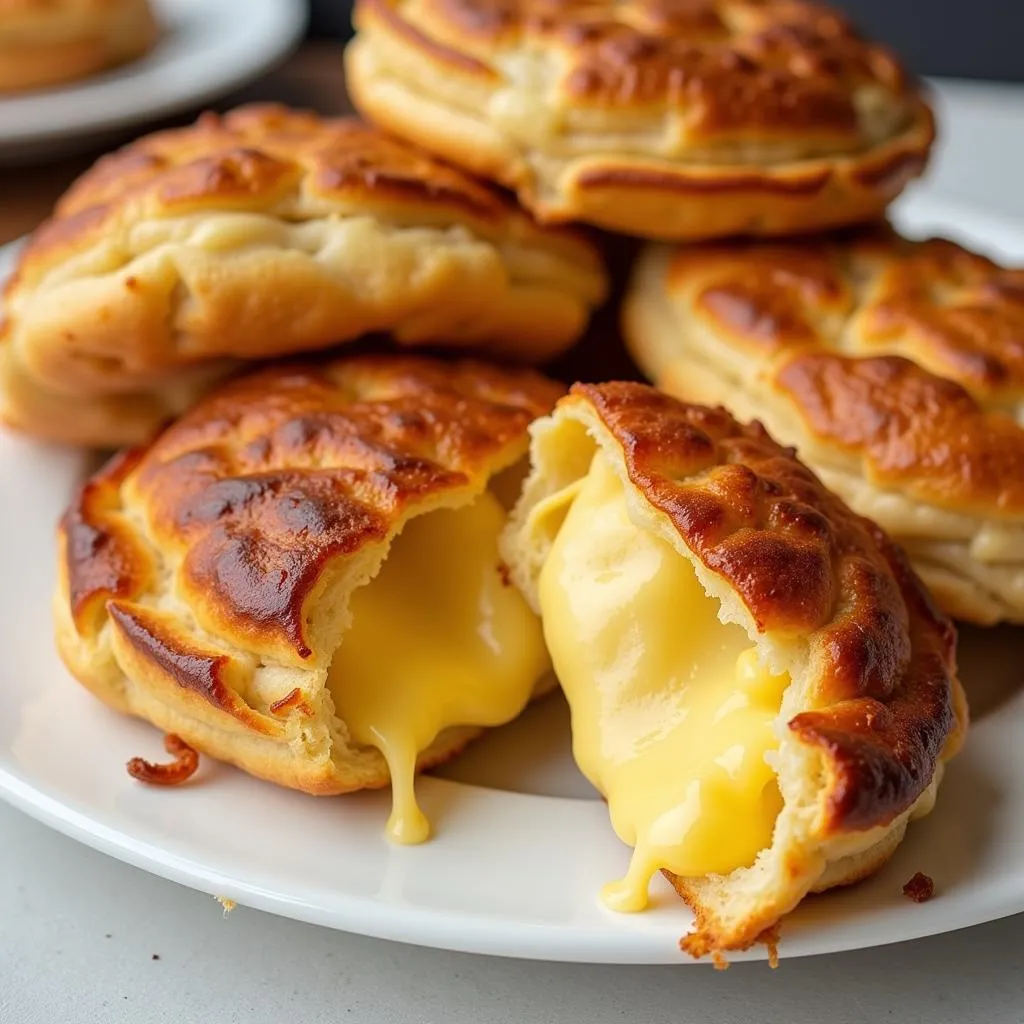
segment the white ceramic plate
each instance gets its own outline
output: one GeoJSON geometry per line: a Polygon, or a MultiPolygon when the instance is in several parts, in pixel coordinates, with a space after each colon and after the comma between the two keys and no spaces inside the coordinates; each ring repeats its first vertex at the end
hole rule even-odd
{"type": "Polygon", "coordinates": [[[116,69],[62,86],[0,99],[0,163],[46,158],[96,142],[97,135],[192,107],[254,78],[290,49],[305,27],[306,14],[303,0],[152,0],[161,25],[161,37],[150,54],[116,69]]]}
{"type": "MultiPolygon", "coordinates": [[[[605,811],[575,770],[569,753],[566,709],[557,696],[529,710],[521,720],[479,742],[437,778],[422,778],[419,790],[438,834],[422,848],[394,848],[382,836],[389,796],[380,793],[320,800],[273,787],[206,759],[195,784],[176,790],[148,789],[129,780],[122,765],[131,756],[161,757],[160,737],[148,726],[108,711],[68,678],[52,648],[48,605],[53,580],[53,525],[86,461],[81,455],[31,444],[0,433],[0,771],[0,795],[39,819],[92,846],[170,879],[268,911],[340,929],[438,947],[553,960],[688,964],[676,941],[690,926],[690,914],[661,883],[652,911],[630,917],[606,912],[595,899],[599,885],[624,871],[629,853],[612,834],[605,811]]],[[[786,957],[883,944],[954,929],[1024,910],[1024,692],[1019,692],[1024,630],[976,631],[963,636],[963,673],[978,717],[967,747],[948,772],[935,813],[911,828],[908,839],[883,871],[863,885],[808,900],[785,924],[780,954],[786,957]],[[916,906],[901,895],[902,886],[919,869],[935,878],[937,896],[916,906]]],[[[939,228],[1024,259],[1024,229],[995,218],[920,198],[903,208],[904,221],[915,228],[939,228]]],[[[757,948],[734,959],[761,958],[765,951],[757,948]]]]}

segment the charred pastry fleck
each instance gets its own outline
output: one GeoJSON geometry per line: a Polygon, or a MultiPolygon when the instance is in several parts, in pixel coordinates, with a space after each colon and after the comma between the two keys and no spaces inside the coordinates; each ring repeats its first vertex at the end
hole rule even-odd
{"type": "Polygon", "coordinates": [[[128,773],[133,779],[150,785],[175,786],[186,782],[197,771],[199,760],[198,752],[174,733],[165,735],[164,749],[176,759],[172,762],[166,764],[150,762],[140,757],[131,758],[126,765],[128,773]]]}
{"type": "Polygon", "coordinates": [[[926,902],[934,896],[934,882],[931,877],[921,872],[917,872],[903,887],[903,894],[915,903],[921,903],[926,902]]]}

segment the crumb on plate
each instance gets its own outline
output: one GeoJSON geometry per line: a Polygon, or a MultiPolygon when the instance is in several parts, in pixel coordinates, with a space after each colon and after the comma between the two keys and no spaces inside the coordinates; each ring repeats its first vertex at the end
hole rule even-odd
{"type": "Polygon", "coordinates": [[[903,887],[903,894],[916,903],[924,903],[933,897],[935,889],[933,878],[921,872],[917,872],[903,887]]]}
{"type": "Polygon", "coordinates": [[[163,764],[150,762],[140,757],[131,758],[126,765],[128,773],[133,779],[147,784],[165,786],[175,786],[187,781],[197,770],[199,759],[198,752],[175,734],[170,733],[165,736],[164,745],[166,751],[175,758],[171,763],[163,764]]]}

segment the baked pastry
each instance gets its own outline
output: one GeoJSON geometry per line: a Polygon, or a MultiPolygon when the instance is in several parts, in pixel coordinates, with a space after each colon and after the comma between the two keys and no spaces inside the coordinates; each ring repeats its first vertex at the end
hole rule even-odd
{"type": "Polygon", "coordinates": [[[689,400],[725,404],[741,418],[759,418],[780,441],[797,446],[801,457],[858,512],[875,520],[906,548],[917,571],[949,614],[981,624],[1024,618],[1024,270],[1007,270],[946,240],[908,241],[887,227],[775,245],[720,245],[674,251],[652,246],[639,260],[624,311],[624,328],[634,357],[658,386],[689,400]]]}
{"type": "Polygon", "coordinates": [[[392,785],[395,802],[388,833],[403,843],[424,839],[428,828],[413,795],[413,771],[448,759],[484,729],[513,719],[532,696],[552,683],[539,622],[509,580],[498,558],[497,539],[521,484],[529,421],[549,409],[562,389],[529,371],[502,370],[471,362],[448,364],[420,358],[361,356],[310,365],[277,366],[227,384],[206,398],[150,445],[116,457],[83,485],[61,522],[55,615],[58,646],[68,668],[93,693],[118,710],[144,718],[196,749],[273,782],[319,795],[392,785]]]}
{"type": "Polygon", "coordinates": [[[178,413],[237,362],[319,349],[377,331],[389,331],[399,343],[479,347],[515,360],[540,361],[567,347],[583,329],[590,309],[603,298],[605,279],[598,252],[576,233],[539,228],[502,194],[363,123],[263,106],[238,109],[224,117],[206,114],[194,126],[153,134],[96,163],[58,203],[54,217],[31,238],[6,293],[6,324],[0,332],[0,391],[7,423],[52,440],[108,445],[140,442],[163,419],[178,413]]]}
{"type": "Polygon", "coordinates": [[[356,106],[375,122],[515,191],[524,205],[545,222],[577,220],[652,239],[690,240],[736,234],[774,235],[838,226],[876,217],[924,166],[935,132],[928,106],[891,53],[859,37],[840,14],[805,0],[625,0],[356,0],[357,35],[347,51],[347,83],[356,106]]]}
{"type": "Polygon", "coordinates": [[[617,910],[641,909],[651,877],[660,868],[696,914],[696,926],[682,946],[696,956],[748,947],[807,894],[866,877],[892,855],[910,820],[931,810],[946,760],[955,752],[966,726],[966,707],[955,669],[955,633],[883,531],[851,511],[759,425],[741,426],[726,411],[684,404],[641,383],[574,385],[570,394],[532,428],[531,472],[501,544],[513,578],[540,613],[552,661],[571,708],[574,755],[582,771],[606,797],[615,832],[634,850],[627,876],[605,889],[605,901],[617,910]]]}
{"type": "Polygon", "coordinates": [[[90,75],[141,56],[153,46],[158,34],[157,24],[147,0],[4,0],[0,5],[0,94],[55,85],[90,75]]]}

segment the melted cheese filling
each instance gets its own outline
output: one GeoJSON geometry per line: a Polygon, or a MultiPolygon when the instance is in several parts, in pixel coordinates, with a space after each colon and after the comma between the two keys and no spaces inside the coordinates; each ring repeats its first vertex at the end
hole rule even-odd
{"type": "Polygon", "coordinates": [[[350,604],[351,624],[331,665],[330,683],[337,714],[346,722],[355,743],[378,748],[387,762],[392,782],[392,811],[386,828],[387,836],[398,843],[419,843],[430,835],[430,825],[415,800],[414,779],[418,758],[446,728],[461,726],[494,727],[514,719],[525,706],[539,677],[550,667],[539,622],[517,589],[502,579],[497,542],[507,516],[499,501],[488,491],[468,507],[427,513],[410,521],[395,540],[378,576],[354,593],[350,604]]]}
{"type": "Polygon", "coordinates": [[[650,878],[661,868],[685,877],[728,872],[750,864],[769,843],[782,802],[774,774],[765,757],[777,744],[773,726],[789,676],[768,673],[741,627],[719,622],[716,602],[705,594],[688,560],[659,538],[633,524],[627,512],[624,486],[604,455],[596,455],[587,477],[537,506],[534,515],[562,514],[571,502],[540,577],[540,601],[545,634],[555,668],[571,707],[574,756],[581,770],[607,800],[615,833],[634,850],[627,876],[602,890],[606,906],[623,911],[641,910],[647,903],[650,878]]]}

